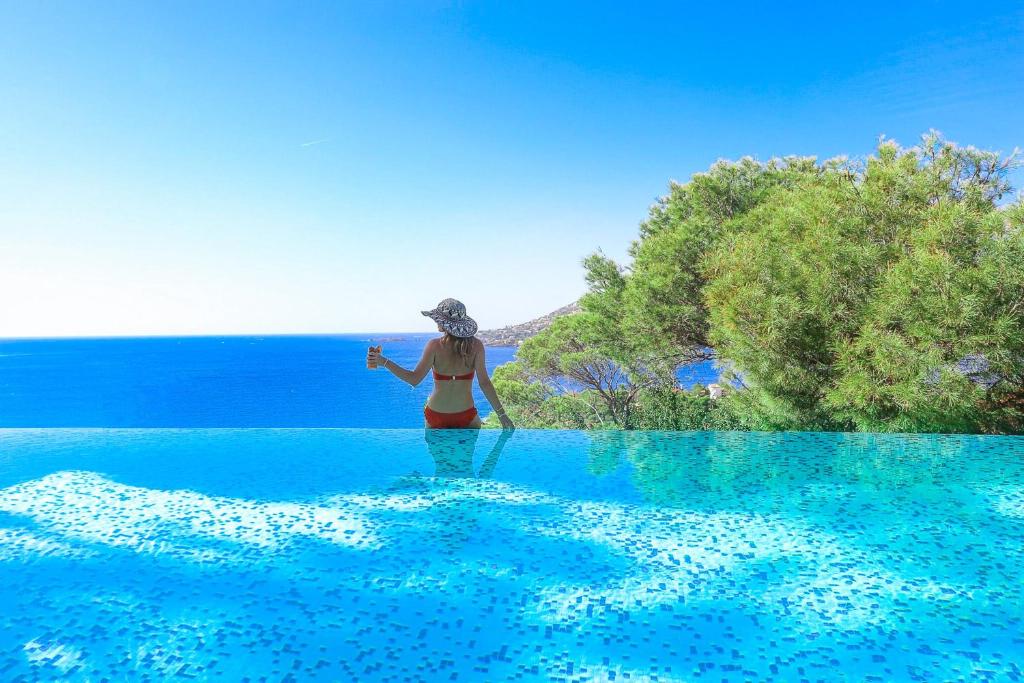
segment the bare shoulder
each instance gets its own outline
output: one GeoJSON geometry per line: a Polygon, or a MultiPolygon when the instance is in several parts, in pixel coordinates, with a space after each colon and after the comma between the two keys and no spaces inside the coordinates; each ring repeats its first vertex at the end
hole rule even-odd
{"type": "Polygon", "coordinates": [[[478,338],[474,337],[473,340],[473,346],[472,351],[474,356],[484,356],[486,347],[483,341],[478,338]]]}
{"type": "Polygon", "coordinates": [[[485,345],[482,340],[474,337],[473,352],[472,350],[473,364],[479,368],[484,367],[484,361],[486,356],[485,345]]]}

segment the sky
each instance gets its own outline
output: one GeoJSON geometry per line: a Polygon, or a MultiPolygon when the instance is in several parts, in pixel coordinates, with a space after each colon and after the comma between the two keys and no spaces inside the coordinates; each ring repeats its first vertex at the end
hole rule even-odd
{"type": "Polygon", "coordinates": [[[882,135],[909,147],[933,127],[955,142],[1008,153],[1024,143],[1024,4],[1017,2],[702,3],[408,2],[6,2],[0,3],[0,337],[428,331],[432,324],[418,312],[449,296],[461,299],[483,328],[521,322],[573,301],[585,290],[580,259],[598,249],[622,261],[641,221],[672,179],[682,182],[724,157],[870,155],[882,135]]]}

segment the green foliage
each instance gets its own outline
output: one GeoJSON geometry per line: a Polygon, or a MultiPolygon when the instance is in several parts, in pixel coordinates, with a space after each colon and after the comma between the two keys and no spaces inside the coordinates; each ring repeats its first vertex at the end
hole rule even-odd
{"type": "MultiPolygon", "coordinates": [[[[630,398],[627,388],[612,392],[617,402],[631,401],[628,415],[621,423],[612,412],[608,400],[595,390],[557,392],[541,381],[530,380],[520,362],[512,362],[496,368],[494,382],[508,414],[519,427],[539,429],[548,428],[594,430],[737,430],[747,428],[738,415],[735,401],[730,397],[714,401],[700,390],[687,392],[667,387],[650,387],[637,389],[630,398]]],[[[498,428],[501,424],[492,416],[484,426],[498,428]]]]}
{"type": "Polygon", "coordinates": [[[717,163],[687,183],[676,185],[650,209],[626,269],[598,252],[583,260],[589,292],[581,299],[582,313],[558,320],[550,329],[523,344],[516,365],[500,372],[499,392],[523,426],[691,430],[760,429],[985,432],[1024,432],[1024,204],[996,205],[1010,190],[1006,173],[1017,164],[1015,157],[956,145],[932,131],[915,147],[906,149],[886,140],[861,164],[838,158],[821,163],[810,157],[717,163]],[[714,357],[743,389],[718,400],[677,390],[674,374],[680,363],[714,357]]]}
{"type": "MultiPolygon", "coordinates": [[[[695,175],[688,184],[672,184],[668,195],[660,199],[650,210],[650,215],[640,228],[641,237],[631,248],[632,263],[631,274],[622,284],[624,327],[631,337],[646,339],[646,343],[677,362],[710,358],[708,310],[704,295],[707,279],[702,264],[730,232],[732,221],[765,201],[776,188],[792,186],[806,177],[815,177],[823,171],[810,158],[790,157],[762,164],[747,157],[736,163],[719,161],[705,173],[695,175]]],[[[586,309],[589,302],[585,297],[583,304],[586,309]]]]}
{"type": "Polygon", "coordinates": [[[832,172],[780,192],[734,222],[733,234],[704,265],[710,281],[706,291],[713,347],[738,367],[750,391],[744,399],[753,420],[772,429],[857,429],[873,431],[1007,431],[1020,416],[1013,409],[1024,389],[1020,380],[1024,315],[1020,305],[1024,282],[1019,264],[1024,238],[1019,207],[1006,212],[995,209],[994,200],[1006,190],[1001,178],[978,170],[998,166],[989,153],[961,150],[933,139],[923,149],[903,150],[884,142],[861,176],[832,172]],[[965,372],[964,365],[982,368],[965,372]]]}
{"type": "Polygon", "coordinates": [[[905,255],[892,263],[882,275],[857,331],[838,348],[838,379],[828,393],[826,403],[837,415],[846,416],[863,431],[1012,431],[1019,428],[1019,400],[1024,390],[1024,333],[1024,224],[1019,207],[1008,213],[980,211],[971,205],[943,198],[931,207],[922,226],[907,242],[905,255]]]}
{"type": "Polygon", "coordinates": [[[759,411],[773,428],[787,429],[802,428],[826,429],[838,426],[821,406],[822,397],[835,378],[835,338],[845,337],[857,327],[857,307],[863,302],[872,283],[864,271],[879,260],[877,245],[855,239],[865,231],[866,219],[854,209],[854,188],[837,182],[816,182],[781,192],[736,221],[736,233],[704,266],[711,279],[705,293],[710,311],[711,343],[720,354],[742,369],[744,381],[755,386],[763,401],[759,411]]]}
{"type": "Polygon", "coordinates": [[[517,424],[544,426],[570,426],[574,428],[629,428],[633,423],[634,404],[639,393],[646,388],[672,383],[673,366],[639,348],[622,335],[612,304],[620,292],[615,290],[618,271],[604,273],[603,290],[590,298],[594,308],[556,319],[549,328],[524,342],[519,349],[515,365],[499,374],[500,381],[509,383],[500,387],[495,383],[503,402],[516,407],[519,412],[509,414],[517,424]]]}
{"type": "MultiPolygon", "coordinates": [[[[508,415],[519,428],[602,429],[614,426],[603,401],[591,392],[576,392],[564,391],[556,383],[529,371],[521,360],[502,365],[495,369],[493,379],[494,386],[508,415]]],[[[501,428],[496,416],[492,414],[485,422],[485,428],[501,428]]]]}
{"type": "Polygon", "coordinates": [[[700,393],[661,388],[641,392],[630,428],[636,429],[651,430],[691,431],[696,430],[733,430],[742,429],[743,425],[731,410],[732,405],[727,399],[713,400],[700,393]]]}

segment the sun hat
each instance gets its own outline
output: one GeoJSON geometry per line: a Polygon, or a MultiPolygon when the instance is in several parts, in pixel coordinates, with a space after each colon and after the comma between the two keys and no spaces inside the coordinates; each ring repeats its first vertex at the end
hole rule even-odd
{"type": "Polygon", "coordinates": [[[443,330],[456,337],[469,338],[474,336],[478,328],[477,322],[467,316],[465,305],[460,301],[450,298],[445,298],[433,310],[421,311],[423,315],[429,317],[439,324],[443,330]]]}

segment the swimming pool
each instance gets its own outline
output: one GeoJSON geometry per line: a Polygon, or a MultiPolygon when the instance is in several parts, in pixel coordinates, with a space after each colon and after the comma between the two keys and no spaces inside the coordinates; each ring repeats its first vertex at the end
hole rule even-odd
{"type": "Polygon", "coordinates": [[[0,680],[107,679],[339,680],[1019,680],[1024,674],[1024,438],[818,434],[516,432],[509,440],[493,433],[405,430],[0,430],[0,680]]]}

